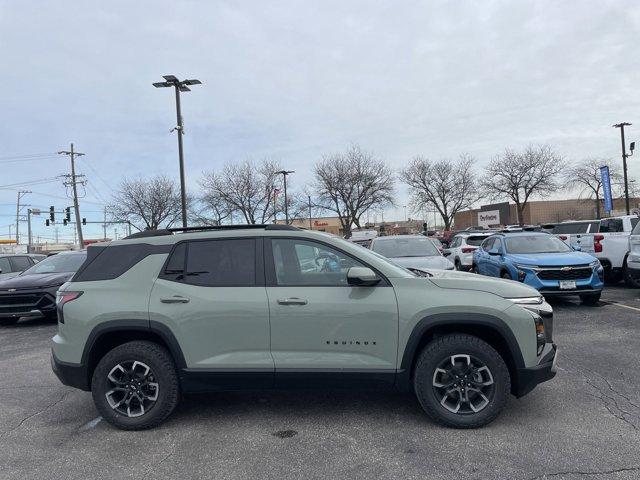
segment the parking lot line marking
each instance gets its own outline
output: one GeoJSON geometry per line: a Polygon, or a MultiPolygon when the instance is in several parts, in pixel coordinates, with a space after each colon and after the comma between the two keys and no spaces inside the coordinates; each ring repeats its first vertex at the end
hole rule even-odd
{"type": "Polygon", "coordinates": [[[608,302],[602,302],[609,305],[613,305],[632,310],[639,312],[640,312],[640,308],[635,307],[631,306],[616,302],[610,301],[606,301],[608,302]]]}
{"type": "Polygon", "coordinates": [[[95,427],[102,419],[102,417],[100,416],[88,422],[79,429],[79,431],[85,431],[95,427]]]}

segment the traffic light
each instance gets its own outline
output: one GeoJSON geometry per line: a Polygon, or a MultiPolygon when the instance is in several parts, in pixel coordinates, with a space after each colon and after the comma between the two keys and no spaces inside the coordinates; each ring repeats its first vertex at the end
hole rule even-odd
{"type": "MultiPolygon", "coordinates": [[[[65,211],[66,213],[66,222],[70,222],[71,220],[71,211],[70,207],[67,207],[65,211]]],[[[65,224],[66,226],[66,223],[65,224]]]]}
{"type": "Polygon", "coordinates": [[[86,225],[86,218],[82,218],[82,225],[86,225]]]}
{"type": "Polygon", "coordinates": [[[67,218],[64,218],[63,221],[63,225],[66,226],[67,226],[68,222],[67,218]]]}
{"type": "Polygon", "coordinates": [[[54,206],[50,206],[49,213],[50,211],[49,217],[51,223],[54,223],[55,221],[55,208],[54,206]]]}
{"type": "Polygon", "coordinates": [[[45,224],[46,226],[50,226],[50,220],[48,219],[46,219],[45,224]]]}

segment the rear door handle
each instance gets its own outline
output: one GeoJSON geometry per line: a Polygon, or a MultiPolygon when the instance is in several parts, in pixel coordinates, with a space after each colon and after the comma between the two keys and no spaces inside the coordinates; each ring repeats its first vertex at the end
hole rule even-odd
{"type": "Polygon", "coordinates": [[[307,300],[298,298],[296,297],[291,297],[293,298],[289,298],[279,299],[278,298],[277,303],[281,305],[305,305],[308,303],[307,300]]]}
{"type": "Polygon", "coordinates": [[[164,297],[159,300],[163,303],[187,303],[191,300],[190,299],[185,297],[179,296],[175,296],[171,297],[164,297]]]}

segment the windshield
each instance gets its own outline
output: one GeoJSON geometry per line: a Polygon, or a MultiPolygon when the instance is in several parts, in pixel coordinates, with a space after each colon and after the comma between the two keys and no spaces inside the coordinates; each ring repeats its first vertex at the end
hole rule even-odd
{"type": "Polygon", "coordinates": [[[409,237],[405,238],[397,237],[395,238],[388,238],[378,239],[373,242],[372,250],[388,258],[411,257],[440,256],[440,252],[431,240],[425,237],[409,237]]]}
{"type": "Polygon", "coordinates": [[[537,235],[535,236],[527,236],[507,237],[505,240],[505,248],[508,253],[519,254],[548,253],[560,253],[573,251],[572,249],[559,239],[550,235],[537,235]]]}
{"type": "Polygon", "coordinates": [[[86,258],[86,253],[78,253],[76,254],[60,254],[48,257],[23,272],[21,275],[58,273],[72,272],[76,272],[82,264],[86,258]]]}

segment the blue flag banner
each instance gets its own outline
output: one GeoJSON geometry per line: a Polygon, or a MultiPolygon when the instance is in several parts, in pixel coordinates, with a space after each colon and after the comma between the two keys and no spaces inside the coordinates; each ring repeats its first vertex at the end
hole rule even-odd
{"type": "Polygon", "coordinates": [[[609,167],[607,166],[601,166],[600,169],[601,182],[603,191],[604,201],[604,208],[605,212],[610,212],[613,210],[610,178],[609,167]]]}

